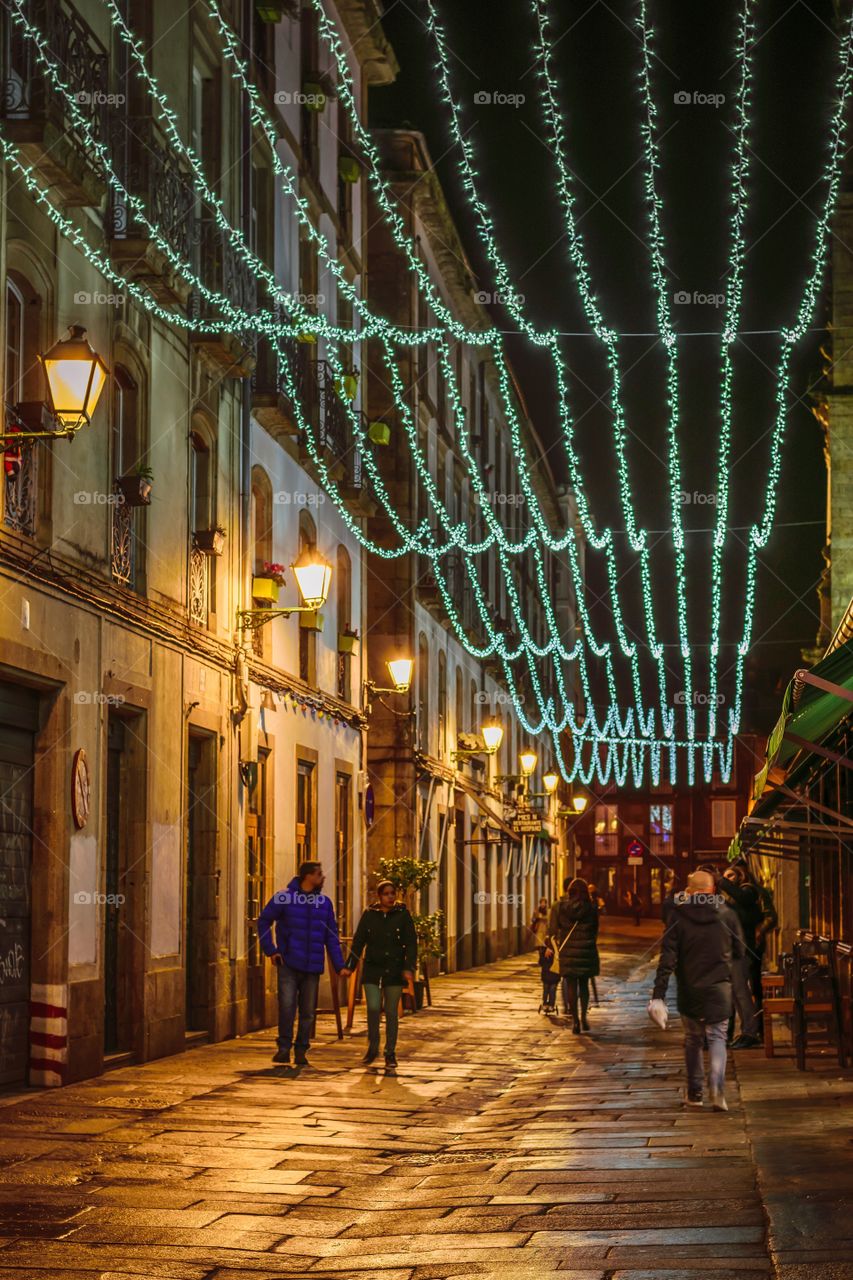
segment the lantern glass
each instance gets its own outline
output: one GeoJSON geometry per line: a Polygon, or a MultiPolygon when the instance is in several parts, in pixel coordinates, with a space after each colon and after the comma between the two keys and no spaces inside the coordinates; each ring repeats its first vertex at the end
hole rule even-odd
{"type": "Polygon", "coordinates": [[[553,772],[543,775],[543,785],[547,794],[553,794],[556,790],[558,785],[559,779],[558,775],[553,772]]]}
{"type": "Polygon", "coordinates": [[[401,694],[408,692],[411,685],[414,662],[411,658],[398,658],[386,662],[394,691],[401,694]]]}
{"type": "Polygon", "coordinates": [[[481,734],[485,745],[486,751],[490,754],[495,754],[499,749],[502,743],[504,730],[501,724],[495,720],[482,725],[481,734]]]}
{"type": "Polygon", "coordinates": [[[527,750],[520,753],[519,759],[521,771],[523,776],[528,777],[535,771],[537,763],[537,756],[535,752],[531,750],[527,750]]]}
{"type": "Polygon", "coordinates": [[[583,813],[587,806],[588,801],[586,796],[582,794],[576,794],[573,798],[573,807],[577,813],[583,813]]]}
{"type": "Polygon", "coordinates": [[[41,359],[47,380],[49,408],[64,427],[76,428],[86,421],[90,421],[105,385],[108,371],[106,366],[85,337],[85,329],[80,326],[72,326],[70,338],[58,341],[41,359]]]}
{"type": "Polygon", "coordinates": [[[322,607],[328,596],[332,570],[331,565],[318,554],[315,549],[305,549],[292,566],[305,609],[314,610],[322,607]]]}

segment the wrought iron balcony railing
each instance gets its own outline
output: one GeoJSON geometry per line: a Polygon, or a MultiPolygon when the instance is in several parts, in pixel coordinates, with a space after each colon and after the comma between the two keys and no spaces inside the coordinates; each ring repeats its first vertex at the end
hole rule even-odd
{"type": "MultiPolygon", "coordinates": [[[[118,116],[110,122],[110,152],[119,178],[128,192],[142,201],[149,221],[157,227],[172,249],[186,261],[192,253],[195,197],[188,173],[169,146],[159,125],[149,116],[118,116]]],[[[113,188],[110,200],[110,235],[114,240],[137,241],[149,239],[149,232],[120,193],[113,188]]]]}
{"type": "MultiPolygon", "coordinates": [[[[38,64],[35,44],[26,38],[20,25],[5,12],[2,37],[3,91],[0,101],[0,114],[12,139],[20,145],[26,159],[35,165],[68,204],[96,204],[103,190],[103,176],[85,137],[72,123],[65,95],[57,90],[38,64]]],[[[23,0],[23,14],[43,35],[49,55],[61,68],[68,90],[98,141],[108,143],[109,63],[107,51],[77,11],[60,0],[23,0]]]]}

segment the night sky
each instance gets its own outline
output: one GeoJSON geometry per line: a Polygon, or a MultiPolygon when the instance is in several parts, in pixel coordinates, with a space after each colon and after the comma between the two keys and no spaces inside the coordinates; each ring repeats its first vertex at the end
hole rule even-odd
{"type": "MultiPolygon", "coordinates": [[[[534,324],[589,332],[578,301],[541,113],[534,61],[534,18],[529,4],[470,0],[442,6],[456,92],[475,147],[483,193],[492,210],[501,245],[534,324]],[[521,105],[475,103],[476,93],[524,95],[521,105]]],[[[607,322],[623,333],[652,334],[655,320],[643,183],[639,44],[634,3],[564,3],[550,6],[551,29],[580,221],[593,280],[607,322]]],[[[794,319],[814,242],[815,213],[820,208],[838,40],[831,0],[798,0],[791,6],[758,4],[754,58],[744,329],[775,330],[794,319]]],[[[686,291],[692,301],[672,306],[678,330],[719,332],[728,261],[733,108],[740,72],[734,58],[739,6],[730,0],[709,4],[649,0],[658,60],[654,72],[661,138],[660,189],[671,292],[686,291]],[[686,92],[726,100],[676,102],[686,92]]],[[[744,726],[767,731],[778,710],[779,694],[818,630],[816,584],[822,568],[826,483],[819,426],[809,410],[809,391],[819,377],[821,334],[806,339],[796,354],[776,530],[762,559],[744,726]]],[[[734,641],[741,635],[746,529],[759,514],[769,456],[778,338],[742,337],[736,352],[732,468],[721,673],[730,672],[734,641]]],[[[689,338],[680,344],[682,469],[689,561],[690,636],[694,644],[707,644],[710,624],[710,554],[719,413],[720,343],[715,336],[689,338]]],[[[383,23],[402,67],[396,85],[371,93],[372,124],[423,129],[482,290],[494,288],[461,186],[444,109],[437,96],[432,47],[418,1],[390,0],[383,23]]],[[[653,531],[669,528],[663,347],[653,336],[622,339],[629,436],[628,457],[638,519],[653,531]]],[[[578,450],[596,521],[622,528],[608,400],[609,381],[601,346],[594,337],[565,338],[578,450]]],[[[558,480],[567,478],[551,372],[522,339],[512,338],[508,347],[558,480]]],[[[670,543],[666,534],[652,538],[658,633],[669,644],[677,638],[670,543]]],[[[644,636],[638,573],[629,569],[622,583],[623,608],[639,639],[644,636]]],[[[588,562],[592,592],[605,590],[600,556],[588,562]]],[[[607,603],[593,614],[594,625],[607,632],[607,603]]],[[[496,307],[495,322],[510,328],[509,318],[496,307]]],[[[827,318],[822,301],[814,324],[827,318]]]]}

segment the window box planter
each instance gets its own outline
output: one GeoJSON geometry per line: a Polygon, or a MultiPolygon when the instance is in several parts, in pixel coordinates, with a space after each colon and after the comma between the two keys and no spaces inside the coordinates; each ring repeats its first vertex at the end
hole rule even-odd
{"type": "Polygon", "coordinates": [[[140,507],[150,505],[150,497],[152,489],[152,480],[146,476],[139,474],[132,474],[117,478],[115,482],[118,490],[121,494],[126,505],[130,507],[140,507]]]}
{"type": "Polygon", "coordinates": [[[318,632],[322,632],[324,624],[324,615],[317,610],[311,610],[299,614],[299,624],[301,629],[318,632]]]}
{"type": "Polygon", "coordinates": [[[339,633],[338,638],[338,652],[342,654],[356,655],[358,653],[359,641],[359,635],[348,633],[339,633]]]}
{"type": "Polygon", "coordinates": [[[273,578],[266,576],[252,576],[252,601],[277,604],[279,598],[280,586],[273,578]]]}
{"type": "Polygon", "coordinates": [[[209,556],[222,556],[226,534],[225,530],[220,527],[210,529],[193,531],[193,545],[203,554],[209,556]]]}
{"type": "Polygon", "coordinates": [[[369,423],[368,430],[368,437],[374,444],[386,446],[390,443],[391,433],[389,424],[381,421],[374,421],[369,423]]]}
{"type": "Polygon", "coordinates": [[[360,163],[355,157],[349,156],[340,156],[338,162],[338,173],[340,178],[345,182],[349,184],[353,184],[359,181],[362,172],[360,163]]]}

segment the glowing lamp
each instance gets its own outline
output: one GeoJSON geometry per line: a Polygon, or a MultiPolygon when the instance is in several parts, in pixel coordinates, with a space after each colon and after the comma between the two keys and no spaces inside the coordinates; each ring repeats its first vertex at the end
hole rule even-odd
{"type": "Polygon", "coordinates": [[[398,658],[386,662],[394,691],[400,694],[407,693],[411,685],[414,663],[411,658],[398,658]]]}
{"type": "Polygon", "coordinates": [[[305,548],[291,567],[292,567],[304,606],[307,610],[315,610],[322,607],[328,596],[332,570],[329,563],[313,549],[305,548]]]}
{"type": "Polygon", "coordinates": [[[583,794],[577,794],[573,796],[573,807],[578,814],[583,813],[587,806],[588,800],[587,796],[583,794]]]}
{"type": "Polygon", "coordinates": [[[498,751],[502,743],[504,730],[501,724],[497,721],[490,721],[482,726],[481,733],[487,753],[494,754],[498,751]]]}
{"type": "Polygon", "coordinates": [[[85,327],[73,325],[68,338],[56,342],[46,354],[39,356],[44,369],[47,383],[49,409],[62,426],[73,430],[91,419],[104,387],[108,373],[106,365],[85,337],[85,327]]]}
{"type": "Polygon", "coordinates": [[[519,759],[522,776],[529,777],[535,771],[537,763],[537,754],[531,750],[527,750],[520,753],[519,759]]]}
{"type": "Polygon", "coordinates": [[[543,785],[546,793],[550,795],[556,791],[559,781],[559,775],[553,772],[543,775],[543,785]]]}

